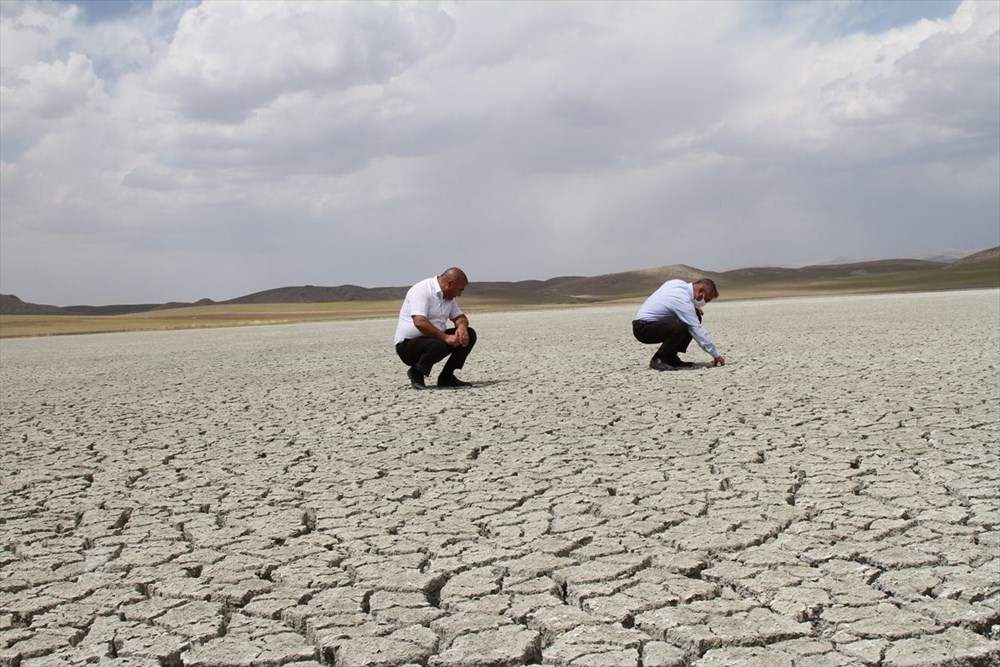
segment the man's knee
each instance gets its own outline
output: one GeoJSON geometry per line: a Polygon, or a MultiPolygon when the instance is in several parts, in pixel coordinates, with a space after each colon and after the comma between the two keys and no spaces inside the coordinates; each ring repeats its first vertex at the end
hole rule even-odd
{"type": "Polygon", "coordinates": [[[451,353],[452,348],[441,340],[428,338],[424,345],[422,356],[432,358],[436,361],[442,359],[451,353]]]}
{"type": "MultiPolygon", "coordinates": [[[[471,348],[475,343],[477,339],[477,335],[474,329],[468,326],[467,329],[469,340],[468,344],[465,348],[471,348]]],[[[449,334],[454,334],[457,330],[456,328],[451,328],[445,331],[449,334]]],[[[454,348],[449,348],[449,352],[454,352],[462,347],[456,347],[454,348]]]]}

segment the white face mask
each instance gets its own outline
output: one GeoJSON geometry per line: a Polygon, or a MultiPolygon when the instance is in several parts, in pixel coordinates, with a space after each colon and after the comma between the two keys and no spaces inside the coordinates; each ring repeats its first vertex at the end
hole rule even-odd
{"type": "Polygon", "coordinates": [[[703,308],[706,306],[706,302],[707,301],[703,300],[695,299],[695,304],[697,308],[703,308]]]}

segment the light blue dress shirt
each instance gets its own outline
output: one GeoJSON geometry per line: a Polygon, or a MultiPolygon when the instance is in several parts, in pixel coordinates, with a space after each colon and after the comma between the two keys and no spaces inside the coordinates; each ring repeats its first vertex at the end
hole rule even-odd
{"type": "Polygon", "coordinates": [[[666,282],[646,299],[633,319],[655,322],[673,318],[678,319],[687,326],[693,338],[703,350],[714,358],[720,356],[718,350],[699,320],[696,310],[693,284],[675,278],[666,282]]]}

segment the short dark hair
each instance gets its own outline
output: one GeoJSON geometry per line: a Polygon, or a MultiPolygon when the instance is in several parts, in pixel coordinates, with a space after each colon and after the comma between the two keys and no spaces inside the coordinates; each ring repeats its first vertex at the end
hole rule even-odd
{"type": "Polygon", "coordinates": [[[718,288],[713,280],[708,278],[703,278],[698,280],[693,284],[698,284],[704,287],[709,293],[713,298],[717,298],[719,294],[718,288]]]}

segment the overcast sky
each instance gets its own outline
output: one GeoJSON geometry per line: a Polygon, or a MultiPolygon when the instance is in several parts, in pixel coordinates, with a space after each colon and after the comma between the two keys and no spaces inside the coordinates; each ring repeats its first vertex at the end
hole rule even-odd
{"type": "Polygon", "coordinates": [[[407,285],[457,263],[476,281],[588,275],[682,263],[709,270],[825,262],[833,259],[917,256],[945,249],[979,249],[1000,244],[1000,5],[992,0],[957,2],[391,2],[3,2],[0,21],[0,291],[36,303],[71,305],[227,299],[288,285],[407,285]]]}

